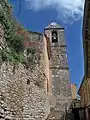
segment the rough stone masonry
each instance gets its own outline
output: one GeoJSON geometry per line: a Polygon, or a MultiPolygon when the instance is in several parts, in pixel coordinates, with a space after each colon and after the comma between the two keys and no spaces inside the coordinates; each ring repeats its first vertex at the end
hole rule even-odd
{"type": "MultiPolygon", "coordinates": [[[[50,111],[49,103],[48,101],[48,97],[44,89],[45,88],[40,88],[37,83],[39,81],[40,83],[40,80],[43,81],[45,80],[45,76],[43,74],[43,69],[44,71],[43,64],[43,58],[38,66],[38,63],[33,70],[35,72],[31,72],[28,68],[28,70],[24,68],[25,67],[21,64],[18,64],[15,69],[14,74],[13,71],[13,63],[7,62],[3,62],[0,66],[0,119],[3,120],[45,120],[47,117],[50,111]]],[[[4,31],[3,27],[0,23],[0,49],[2,49],[6,44],[5,45],[4,31]]],[[[37,40],[35,39],[39,36],[33,34],[33,39],[37,40]]],[[[0,57],[0,62],[2,62],[1,58],[0,57]]]]}
{"type": "MultiPolygon", "coordinates": [[[[38,61],[35,61],[36,63],[33,69],[34,70],[28,69],[26,69],[24,65],[20,64],[20,63],[16,65],[14,70],[14,68],[13,63],[9,62],[2,62],[1,55],[0,58],[0,119],[3,120],[43,120],[47,119],[47,116],[49,120],[50,119],[54,118],[60,120],[64,120],[65,110],[65,109],[69,107],[71,98],[70,82],[69,77],[69,71],[67,62],[66,51],[66,45],[64,39],[64,29],[60,27],[57,23],[52,23],[46,28],[45,29],[45,33],[50,40],[51,54],[50,61],[50,65],[49,67],[52,72],[52,77],[51,81],[49,79],[48,85],[50,81],[52,83],[51,86],[53,99],[49,101],[51,101],[51,114],[50,112],[50,107],[49,103],[48,96],[45,89],[38,85],[43,84],[44,80],[46,80],[46,78],[44,74],[44,63],[43,54],[40,55],[39,63],[38,65],[38,61]],[[52,106],[53,100],[55,99],[56,103],[53,108],[52,106]],[[50,114],[49,116],[48,116],[49,112],[50,114]]],[[[30,42],[33,41],[42,52],[43,49],[43,35],[31,32],[30,33],[30,42]]],[[[4,48],[8,50],[9,50],[7,46],[6,41],[4,35],[4,31],[3,27],[4,27],[1,23],[0,25],[0,51],[4,48]]]]}
{"type": "Polygon", "coordinates": [[[54,97],[56,100],[56,104],[53,108],[53,106],[51,106],[51,112],[48,118],[48,119],[52,119],[53,118],[59,120],[64,120],[66,108],[68,110],[69,107],[71,102],[71,89],[70,84],[69,71],[67,59],[66,49],[66,45],[64,35],[64,28],[63,28],[55,22],[52,22],[51,24],[44,28],[45,32],[45,33],[47,37],[48,37],[50,41],[51,51],[50,65],[50,69],[52,72],[52,93],[54,97]]]}

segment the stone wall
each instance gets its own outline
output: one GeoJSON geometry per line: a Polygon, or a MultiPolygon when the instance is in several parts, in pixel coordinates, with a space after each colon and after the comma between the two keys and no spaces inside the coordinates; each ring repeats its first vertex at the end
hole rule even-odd
{"type": "MultiPolygon", "coordinates": [[[[41,84],[43,84],[46,78],[45,78],[44,74],[43,55],[41,55],[41,57],[39,60],[39,64],[35,64],[35,65],[32,71],[29,67],[29,69],[26,69],[24,65],[20,64],[20,63],[14,66],[14,64],[9,62],[2,62],[0,66],[0,119],[5,120],[45,120],[47,117],[50,111],[48,99],[46,92],[42,86],[41,88],[41,84]]],[[[6,44],[4,36],[4,32],[3,27],[0,23],[0,49],[2,49],[6,44]]],[[[34,36],[33,34],[33,38],[37,38],[34,36]]],[[[1,59],[0,57],[0,61],[2,61],[1,59]]],[[[41,44],[39,46],[40,48],[41,44]]],[[[40,40],[39,42],[40,43],[40,40]]],[[[41,48],[42,50],[42,47],[41,48]]]]}
{"type": "MultiPolygon", "coordinates": [[[[5,118],[9,117],[9,119],[22,120],[44,120],[46,119],[49,112],[49,108],[48,97],[45,92],[44,89],[38,87],[37,84],[35,85],[36,78],[38,80],[37,74],[38,72],[37,68],[35,71],[36,73],[32,73],[26,70],[25,69],[22,65],[18,65],[15,71],[15,74],[13,74],[13,66],[8,63],[3,63],[0,70],[0,101],[1,105],[0,107],[1,111],[0,115],[5,118]],[[5,109],[7,110],[4,110],[5,109]]],[[[44,77],[45,76],[41,75],[42,79],[44,79],[44,77]]]]}
{"type": "Polygon", "coordinates": [[[43,37],[41,33],[35,32],[30,31],[29,33],[30,35],[30,40],[32,41],[36,41],[34,42],[38,41],[42,41],[43,37]]]}
{"type": "Polygon", "coordinates": [[[51,45],[51,46],[55,46],[55,44],[59,46],[63,46],[67,44],[66,43],[64,39],[65,39],[64,34],[64,29],[54,29],[57,31],[58,35],[58,43],[52,43],[52,36],[51,31],[52,33],[53,29],[49,29],[48,31],[47,29],[44,31],[47,36],[48,37],[49,37],[51,45]]]}
{"type": "Polygon", "coordinates": [[[56,29],[51,28],[53,29],[45,29],[45,33],[50,40],[51,46],[51,53],[50,64],[50,68],[52,72],[52,83],[51,90],[52,88],[53,99],[51,99],[51,102],[52,104],[54,100],[54,104],[55,102],[56,104],[55,103],[53,107],[53,104],[50,105],[51,109],[50,113],[48,117],[48,120],[53,119],[53,118],[57,120],[64,120],[66,115],[66,109],[68,112],[71,102],[71,90],[70,81],[69,72],[67,56],[66,49],[66,44],[64,34],[64,29],[58,28],[59,29],[55,28],[56,29]],[[52,39],[52,32],[53,30],[57,31],[58,37],[58,42],[54,42],[53,44],[52,39]]]}
{"type": "Polygon", "coordinates": [[[51,61],[50,59],[51,64],[50,67],[56,68],[57,67],[64,68],[68,68],[67,54],[66,56],[67,52],[66,54],[66,47],[51,47],[51,52],[52,50],[51,55],[51,61]]]}

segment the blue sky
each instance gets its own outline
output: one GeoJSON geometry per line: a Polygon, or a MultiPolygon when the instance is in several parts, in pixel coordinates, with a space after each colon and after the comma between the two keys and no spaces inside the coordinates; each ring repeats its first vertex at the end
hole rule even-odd
{"type": "Polygon", "coordinates": [[[22,0],[20,12],[19,11],[19,5],[20,0],[10,0],[10,1],[13,5],[13,13],[19,22],[27,29],[31,31],[43,32],[45,26],[47,26],[50,22],[55,21],[61,25],[65,27],[65,36],[67,47],[68,60],[70,71],[70,78],[72,83],[76,83],[78,86],[82,79],[84,72],[83,57],[83,53],[82,36],[82,24],[83,6],[84,0],[74,0],[72,3],[72,0],[61,0],[63,2],[60,2],[60,0],[44,0],[47,2],[45,4],[43,0],[22,0]],[[17,13],[19,12],[19,14],[17,13]],[[69,2],[66,2],[67,1],[69,2]]]}

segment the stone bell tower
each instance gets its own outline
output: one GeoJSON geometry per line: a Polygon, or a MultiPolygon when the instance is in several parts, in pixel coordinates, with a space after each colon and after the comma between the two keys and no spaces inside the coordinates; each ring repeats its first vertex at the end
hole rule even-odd
{"type": "Polygon", "coordinates": [[[52,72],[52,82],[51,80],[52,85],[50,86],[52,86],[51,90],[52,88],[52,93],[54,96],[56,100],[56,103],[54,108],[52,108],[51,113],[49,117],[49,119],[52,118],[54,118],[58,120],[63,120],[65,116],[64,117],[65,111],[65,109],[69,107],[71,98],[71,89],[70,84],[69,71],[67,59],[66,49],[66,45],[64,35],[64,28],[63,28],[55,22],[52,22],[51,24],[46,27],[45,27],[44,31],[46,35],[49,39],[50,40],[51,52],[50,65],[50,69],[52,72]]]}

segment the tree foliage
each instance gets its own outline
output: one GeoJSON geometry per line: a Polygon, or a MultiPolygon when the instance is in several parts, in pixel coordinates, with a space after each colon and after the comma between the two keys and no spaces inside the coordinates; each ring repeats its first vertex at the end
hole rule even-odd
{"type": "Polygon", "coordinates": [[[3,0],[0,0],[0,23],[3,25],[4,29],[4,35],[7,45],[8,49],[9,47],[9,51],[6,49],[2,49],[0,52],[3,61],[9,61],[7,60],[14,62],[19,62],[24,64],[28,66],[28,65],[31,61],[32,63],[34,59],[33,60],[36,50],[35,52],[35,48],[25,48],[24,43],[25,39],[29,39],[29,36],[27,31],[18,23],[17,22],[13,16],[12,16],[11,12],[11,8],[7,1],[5,0],[1,1],[3,0]],[[25,49],[26,49],[26,53],[27,57],[23,54],[25,49]]]}

